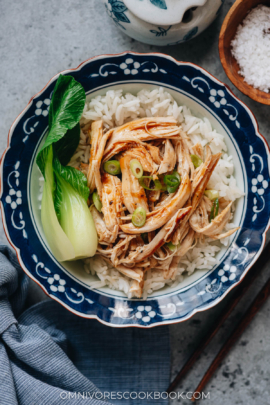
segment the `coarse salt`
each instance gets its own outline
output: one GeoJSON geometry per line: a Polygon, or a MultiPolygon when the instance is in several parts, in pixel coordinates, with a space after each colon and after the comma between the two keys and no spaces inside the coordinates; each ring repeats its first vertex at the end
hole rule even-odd
{"type": "Polygon", "coordinates": [[[260,5],[251,10],[241,25],[237,28],[236,37],[231,41],[232,53],[240,67],[239,73],[243,76],[245,81],[252,86],[268,93],[270,88],[270,7],[260,5]]]}

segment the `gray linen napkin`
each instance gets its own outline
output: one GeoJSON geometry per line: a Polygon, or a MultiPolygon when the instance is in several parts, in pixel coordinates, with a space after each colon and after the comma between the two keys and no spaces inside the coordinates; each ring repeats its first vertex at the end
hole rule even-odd
{"type": "Polygon", "coordinates": [[[20,267],[14,252],[3,244],[0,248],[0,405],[34,405],[83,404],[100,405],[107,403],[136,405],[143,403],[164,404],[168,402],[164,393],[169,384],[170,372],[170,355],[168,327],[164,326],[146,330],[137,328],[116,329],[105,326],[94,320],[83,319],[71,313],[56,302],[46,301],[33,306],[24,311],[29,280],[20,267]]]}

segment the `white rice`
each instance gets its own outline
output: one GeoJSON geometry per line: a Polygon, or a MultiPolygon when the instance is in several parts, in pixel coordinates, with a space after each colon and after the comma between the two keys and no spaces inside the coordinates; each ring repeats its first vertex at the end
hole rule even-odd
{"type": "MultiPolygon", "coordinates": [[[[147,116],[173,116],[187,133],[193,143],[201,142],[204,147],[208,142],[213,153],[224,152],[209,182],[210,187],[219,191],[220,196],[233,201],[242,196],[243,192],[237,187],[235,179],[233,175],[234,171],[232,156],[228,155],[224,137],[213,129],[210,122],[206,117],[202,119],[194,116],[186,106],[179,106],[169,93],[161,87],[153,90],[142,90],[135,96],[129,93],[124,94],[122,90],[110,90],[103,96],[97,96],[86,103],[81,121],[82,128],[80,144],[69,165],[77,166],[79,162],[88,163],[89,155],[89,145],[87,145],[87,135],[82,131],[89,127],[91,121],[102,119],[106,129],[114,127],[135,119],[147,116]]],[[[175,280],[164,280],[161,272],[154,269],[147,271],[144,290],[144,297],[162,288],[166,285],[177,286],[183,279],[183,274],[191,275],[197,269],[210,270],[218,261],[215,256],[221,250],[221,243],[206,239],[204,243],[200,242],[182,258],[175,280]]],[[[115,290],[119,290],[130,296],[129,292],[131,280],[121,274],[111,266],[101,257],[97,255],[84,261],[85,272],[97,276],[99,280],[89,283],[94,288],[99,288],[107,286],[115,290]]],[[[227,246],[229,242],[229,237],[221,241],[223,245],[227,246]]],[[[232,222],[227,225],[226,230],[236,227],[232,222]]]]}

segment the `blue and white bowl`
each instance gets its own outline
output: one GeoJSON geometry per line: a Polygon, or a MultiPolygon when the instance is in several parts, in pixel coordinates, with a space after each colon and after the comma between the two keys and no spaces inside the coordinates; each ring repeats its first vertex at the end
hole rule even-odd
{"type": "Polygon", "coordinates": [[[186,105],[196,114],[208,117],[214,128],[225,136],[229,152],[233,156],[237,184],[246,194],[237,203],[234,221],[241,229],[231,237],[230,245],[218,253],[219,263],[210,271],[199,270],[175,287],[167,287],[152,294],[147,300],[137,299],[128,300],[122,293],[106,288],[94,290],[89,287],[90,276],[85,273],[80,263],[59,263],[53,256],[46,241],[41,224],[38,196],[39,192],[39,175],[35,161],[37,151],[46,133],[48,126],[48,110],[53,89],[58,76],[53,77],[43,90],[33,97],[22,113],[17,118],[10,129],[7,148],[3,155],[1,163],[1,205],[4,228],[9,241],[16,251],[20,264],[27,274],[40,285],[45,292],[75,314],[88,318],[95,318],[108,325],[117,327],[134,326],[147,327],[184,321],[197,312],[205,310],[219,303],[230,290],[238,284],[258,257],[264,246],[266,232],[269,226],[270,209],[269,168],[269,150],[266,142],[259,132],[255,118],[249,109],[233,95],[229,88],[203,69],[191,63],[178,62],[169,56],[161,54],[138,54],[129,52],[116,55],[102,55],[83,62],[78,68],[61,73],[71,75],[83,85],[88,97],[104,94],[108,89],[117,89],[122,88],[126,91],[137,92],[142,88],[149,88],[160,85],[166,88],[179,103],[186,105]]]}

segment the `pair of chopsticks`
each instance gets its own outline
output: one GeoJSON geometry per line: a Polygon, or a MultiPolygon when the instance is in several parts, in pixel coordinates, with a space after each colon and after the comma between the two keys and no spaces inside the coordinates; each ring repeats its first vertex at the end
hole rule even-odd
{"type": "MultiPolygon", "coordinates": [[[[209,331],[198,347],[184,365],[166,391],[169,393],[173,392],[181,380],[187,373],[194,364],[203,351],[217,333],[221,327],[233,310],[263,269],[269,258],[270,247],[270,243],[269,241],[256,263],[255,263],[239,286],[234,297],[232,299],[228,306],[222,311],[217,322],[209,331]]],[[[260,291],[248,309],[243,317],[237,325],[213,361],[202,379],[194,392],[202,392],[202,391],[234,344],[242,334],[253,318],[267,299],[270,294],[270,277],[269,279],[260,291]]],[[[191,401],[195,401],[196,399],[193,395],[191,401]]]]}

